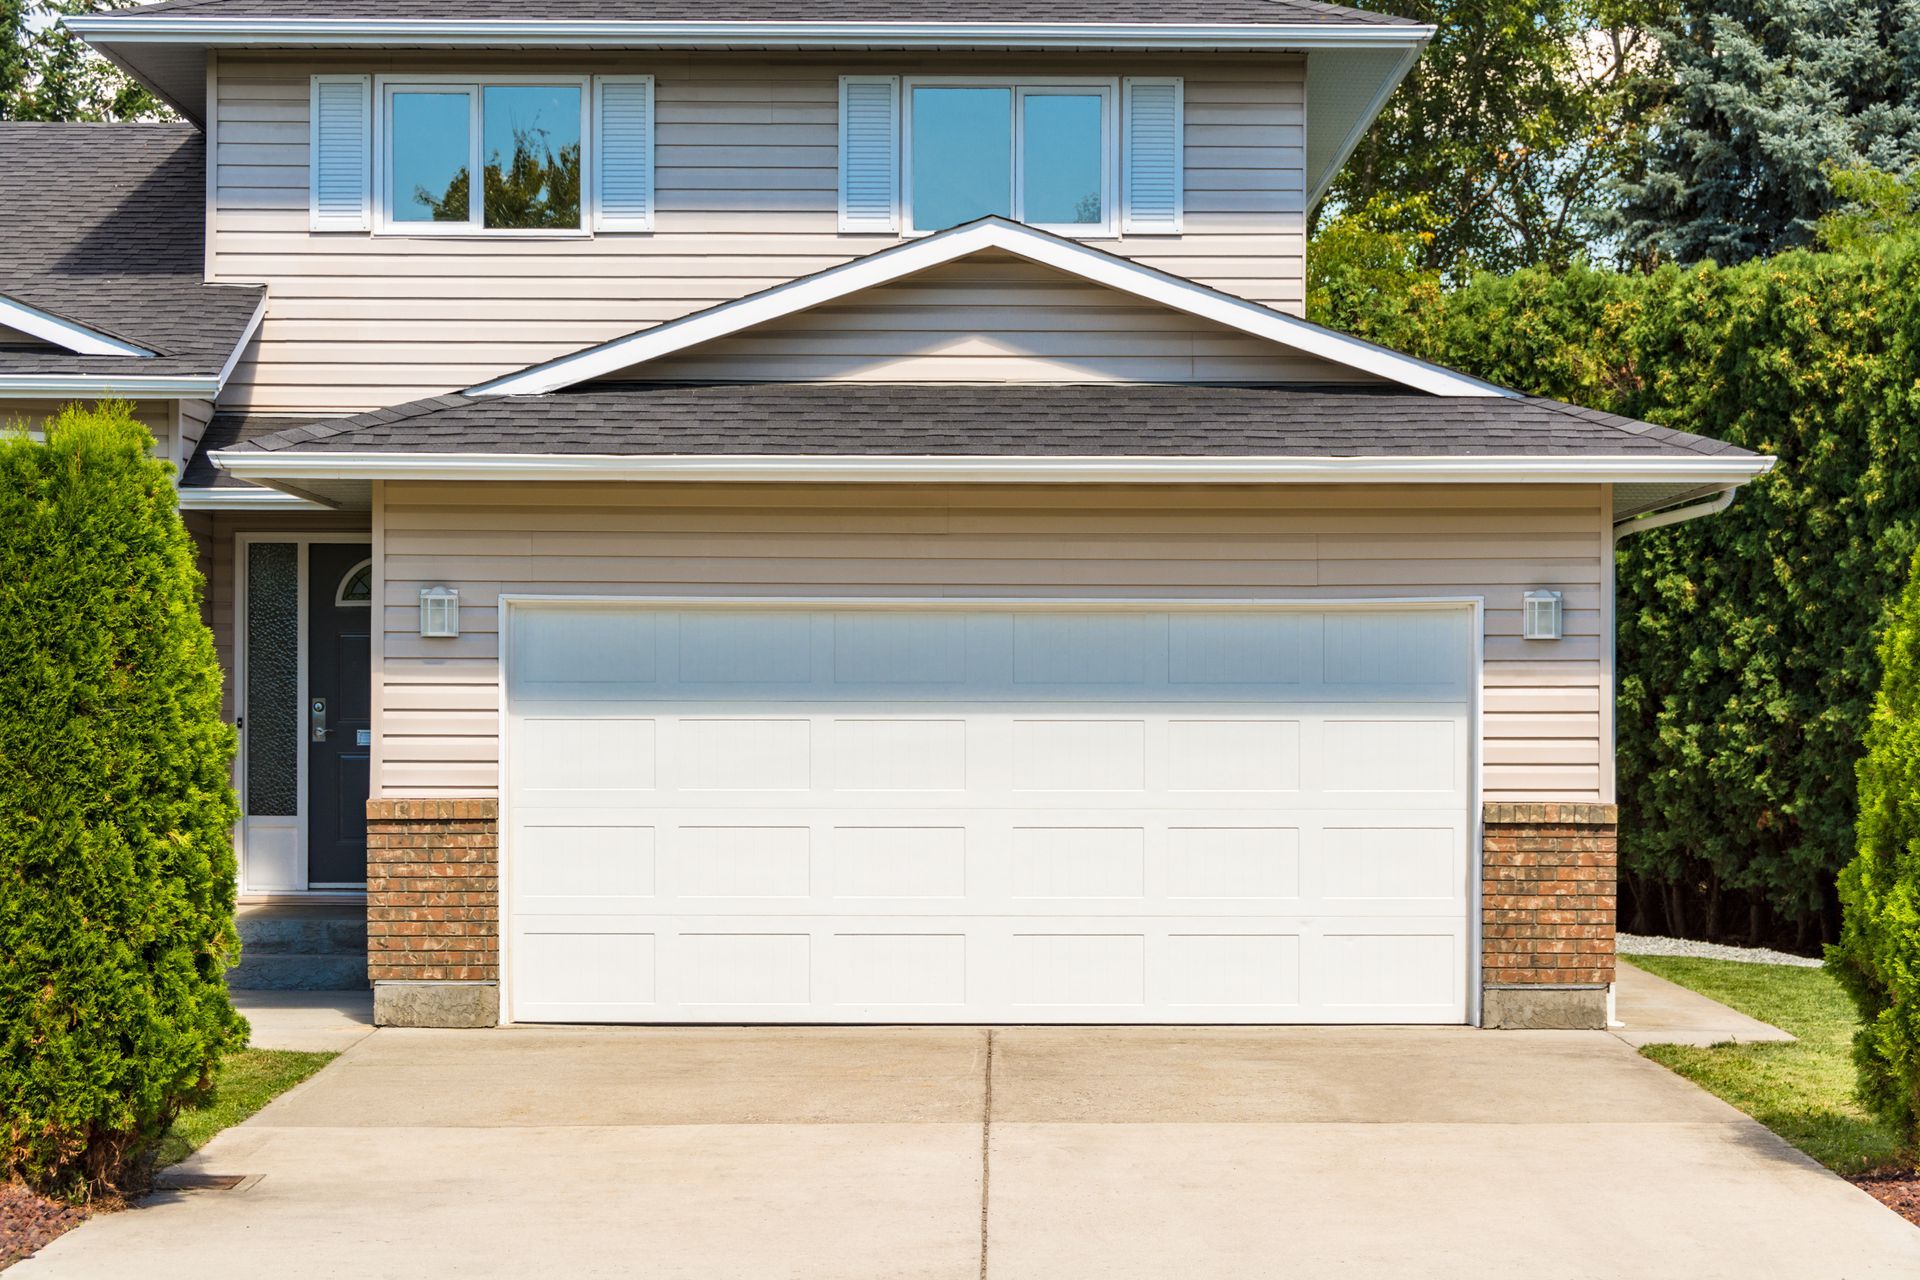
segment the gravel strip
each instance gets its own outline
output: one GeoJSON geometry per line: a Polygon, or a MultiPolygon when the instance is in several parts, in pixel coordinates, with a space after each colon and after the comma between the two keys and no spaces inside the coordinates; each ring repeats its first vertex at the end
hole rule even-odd
{"type": "Polygon", "coordinates": [[[18,1183],[0,1184],[0,1271],[26,1258],[85,1219],[91,1211],[88,1207],[72,1205],[37,1195],[18,1183]]]}
{"type": "Polygon", "coordinates": [[[1758,964],[1770,964],[1817,968],[1822,966],[1822,960],[1766,948],[1752,948],[1685,939],[1618,933],[1616,937],[1617,952],[1621,955],[1656,955],[1706,958],[1758,964]]]}

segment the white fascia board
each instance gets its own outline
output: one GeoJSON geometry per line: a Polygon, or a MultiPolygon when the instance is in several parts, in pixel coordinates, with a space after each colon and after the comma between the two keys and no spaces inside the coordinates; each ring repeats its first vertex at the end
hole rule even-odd
{"type": "Polygon", "coordinates": [[[903,49],[981,47],[1005,48],[1295,50],[1329,47],[1377,47],[1425,43],[1436,31],[1431,25],[1341,24],[1034,23],[984,22],[778,22],[472,21],[363,19],[235,19],[153,16],[124,13],[66,17],[63,25],[89,42],[300,47],[399,45],[430,48],[488,47],[504,44],[551,48],[569,47],[903,49]]]}
{"type": "Polygon", "coordinates": [[[0,296],[0,324],[60,347],[74,355],[153,358],[154,352],[35,308],[12,298],[0,296]]]}
{"type": "Polygon", "coordinates": [[[218,393],[220,383],[209,377],[169,376],[144,377],[120,375],[51,375],[0,375],[0,399],[68,395],[90,398],[122,396],[168,399],[210,398],[218,393]]]}
{"type": "Polygon", "coordinates": [[[215,395],[224,388],[238,364],[247,347],[261,326],[267,306],[267,296],[263,290],[260,300],[246,326],[217,376],[215,395]]]}
{"type": "Polygon", "coordinates": [[[183,511],[245,511],[278,510],[324,511],[332,508],[278,490],[260,489],[226,489],[197,487],[178,490],[178,506],[183,511]]]}
{"type": "Polygon", "coordinates": [[[215,464],[240,479],[294,483],[315,480],[552,480],[1020,483],[1205,483],[1584,484],[1666,482],[1737,486],[1772,468],[1773,457],[1697,458],[1593,457],[1543,458],[1539,456],[1358,458],[953,456],[679,455],[658,456],[279,452],[256,450],[219,450],[211,455],[215,464]]]}
{"type": "Polygon", "coordinates": [[[1504,397],[1513,392],[1109,253],[996,216],[891,247],[799,279],[467,389],[474,396],[543,394],[622,370],[988,249],[998,250],[1427,393],[1456,397],[1504,397]]]}

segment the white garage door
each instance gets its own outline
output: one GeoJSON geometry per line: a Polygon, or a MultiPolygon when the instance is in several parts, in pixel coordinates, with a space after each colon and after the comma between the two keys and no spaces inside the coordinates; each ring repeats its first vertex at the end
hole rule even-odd
{"type": "Polygon", "coordinates": [[[818,1022],[1460,1022],[1466,1019],[1470,633],[1466,609],[898,607],[659,607],[525,603],[510,608],[507,847],[509,1016],[521,1021],[818,1022]]]}

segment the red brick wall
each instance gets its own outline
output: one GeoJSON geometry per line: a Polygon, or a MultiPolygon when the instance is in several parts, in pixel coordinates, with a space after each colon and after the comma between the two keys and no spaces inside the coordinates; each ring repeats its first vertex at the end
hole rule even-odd
{"type": "Polygon", "coordinates": [[[368,801],[368,918],[369,976],[373,982],[403,981],[482,982],[498,980],[498,934],[499,930],[497,800],[477,799],[377,799],[368,801]]]}
{"type": "Polygon", "coordinates": [[[1485,805],[1483,851],[1483,981],[1490,985],[1610,984],[1614,978],[1614,932],[1616,889],[1616,807],[1598,803],[1492,803],[1485,805]]]}

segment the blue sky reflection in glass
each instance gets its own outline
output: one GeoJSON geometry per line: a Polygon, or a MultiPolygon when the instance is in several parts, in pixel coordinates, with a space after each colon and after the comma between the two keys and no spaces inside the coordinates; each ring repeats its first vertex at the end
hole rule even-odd
{"type": "Polygon", "coordinates": [[[1032,93],[1024,95],[1022,105],[1022,220],[1034,225],[1081,225],[1102,223],[1102,99],[1099,95],[1032,93]]]}
{"type": "Polygon", "coordinates": [[[452,208],[446,198],[465,174],[470,158],[471,108],[467,92],[402,91],[392,94],[392,219],[397,222],[468,222],[470,212],[464,207],[452,208]]]}
{"type": "Polygon", "coordinates": [[[918,230],[938,230],[991,214],[1012,217],[1012,89],[1001,87],[916,87],[913,91],[912,223],[918,230]]]}

